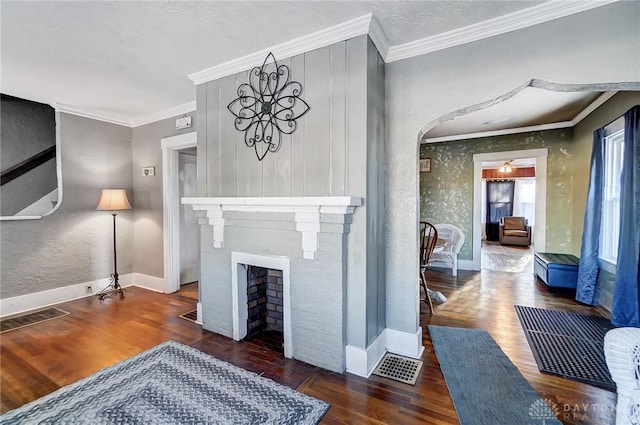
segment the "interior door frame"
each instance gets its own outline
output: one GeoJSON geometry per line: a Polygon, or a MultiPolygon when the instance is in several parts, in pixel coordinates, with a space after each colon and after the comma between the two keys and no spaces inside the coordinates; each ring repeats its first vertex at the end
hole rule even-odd
{"type": "Polygon", "coordinates": [[[180,204],[178,175],[179,171],[179,150],[197,146],[197,132],[195,131],[175,136],[161,139],[163,184],[163,228],[165,293],[172,293],[178,291],[180,287],[180,236],[179,213],[180,204]]]}
{"type": "MultiPolygon", "coordinates": [[[[536,184],[535,201],[535,222],[533,239],[536,251],[544,252],[546,247],[546,204],[547,182],[547,166],[548,148],[485,153],[473,155],[474,167],[474,186],[473,211],[482,211],[482,161],[494,161],[498,160],[502,161],[529,158],[535,158],[536,162],[535,167],[536,173],[535,180],[536,184]]],[[[473,213],[473,253],[472,266],[473,270],[481,270],[481,240],[482,236],[481,227],[481,219],[480,214],[473,213]]]]}

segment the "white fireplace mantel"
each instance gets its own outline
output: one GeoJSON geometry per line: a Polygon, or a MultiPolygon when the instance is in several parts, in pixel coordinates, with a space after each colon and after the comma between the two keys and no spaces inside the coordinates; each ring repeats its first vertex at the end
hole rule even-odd
{"type": "Polygon", "coordinates": [[[357,206],[361,205],[362,200],[358,197],[342,196],[333,196],[329,197],[192,197],[182,198],[182,204],[191,205],[194,211],[205,211],[210,225],[213,226],[213,246],[222,249],[224,240],[225,212],[262,212],[295,213],[296,230],[302,233],[302,243],[303,257],[309,259],[315,259],[318,248],[318,234],[320,230],[320,220],[321,214],[332,214],[346,216],[352,214],[357,206]]]}

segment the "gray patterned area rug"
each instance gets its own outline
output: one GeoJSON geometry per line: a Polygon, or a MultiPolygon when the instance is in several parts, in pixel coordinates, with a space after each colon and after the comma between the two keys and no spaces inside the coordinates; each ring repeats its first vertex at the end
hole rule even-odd
{"type": "Polygon", "coordinates": [[[317,424],[329,408],[328,404],[270,380],[217,359],[200,351],[173,341],[168,341],[73,384],[64,387],[47,396],[4,414],[0,419],[1,424],[30,424],[34,423],[61,424],[258,424],[317,424]]]}

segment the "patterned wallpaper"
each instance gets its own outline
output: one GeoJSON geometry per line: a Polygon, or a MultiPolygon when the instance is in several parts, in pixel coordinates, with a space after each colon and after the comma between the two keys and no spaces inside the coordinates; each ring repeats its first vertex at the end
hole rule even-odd
{"type": "Polygon", "coordinates": [[[465,260],[472,260],[473,176],[473,154],[544,148],[548,148],[547,201],[546,250],[550,252],[571,252],[572,194],[573,175],[572,164],[573,137],[572,128],[493,137],[431,144],[421,144],[419,157],[432,159],[431,173],[420,173],[420,218],[437,223],[451,223],[461,228],[465,234],[466,240],[459,257],[465,260]]]}

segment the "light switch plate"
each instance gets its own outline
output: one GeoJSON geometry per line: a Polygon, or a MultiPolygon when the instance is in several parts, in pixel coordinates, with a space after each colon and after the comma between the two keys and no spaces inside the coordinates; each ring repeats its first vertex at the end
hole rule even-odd
{"type": "Polygon", "coordinates": [[[155,176],[155,168],[154,166],[151,166],[147,167],[143,167],[142,170],[142,175],[145,176],[155,176]]]}

